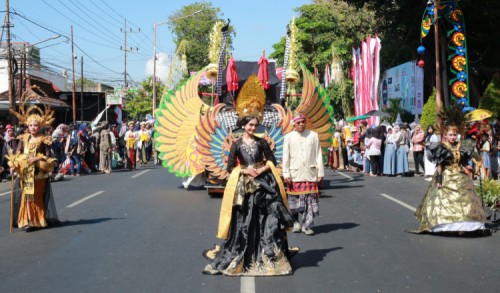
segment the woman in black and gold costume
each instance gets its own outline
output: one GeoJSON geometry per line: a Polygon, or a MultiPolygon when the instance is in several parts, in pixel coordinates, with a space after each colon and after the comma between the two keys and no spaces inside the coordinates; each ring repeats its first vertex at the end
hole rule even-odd
{"type": "Polygon", "coordinates": [[[427,232],[456,232],[460,235],[468,232],[485,230],[485,214],[480,200],[475,191],[471,177],[467,173],[472,173],[472,167],[468,165],[473,149],[473,144],[461,143],[457,141],[457,135],[460,129],[456,126],[450,126],[445,129],[445,140],[440,143],[433,143],[427,147],[429,159],[437,164],[437,170],[434,176],[431,184],[416,212],[416,217],[420,225],[416,233],[427,232]]]}
{"type": "Polygon", "coordinates": [[[289,275],[293,273],[289,260],[290,255],[286,233],[286,229],[293,226],[294,220],[287,208],[286,195],[283,184],[275,167],[276,162],[275,157],[266,140],[259,138],[254,135],[259,123],[257,116],[246,116],[238,122],[244,130],[243,136],[232,144],[228,160],[228,170],[231,174],[225,189],[219,220],[218,238],[226,239],[222,245],[206,252],[205,256],[212,260],[210,264],[205,267],[204,273],[211,274],[222,274],[232,276],[260,276],[289,275]]]}

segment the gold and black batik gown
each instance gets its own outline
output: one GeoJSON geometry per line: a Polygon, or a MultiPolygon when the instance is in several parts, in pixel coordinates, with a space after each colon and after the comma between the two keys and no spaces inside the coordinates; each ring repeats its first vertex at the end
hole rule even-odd
{"type": "Polygon", "coordinates": [[[453,145],[446,142],[442,143],[432,143],[427,149],[429,160],[442,165],[442,188],[438,189],[436,185],[437,171],[430,185],[415,214],[417,219],[420,224],[418,230],[412,232],[452,232],[484,230],[485,228],[484,224],[486,220],[484,210],[480,199],[476,193],[471,178],[463,172],[462,166],[466,165],[471,155],[472,149],[464,147],[459,143],[453,145]]]}
{"type": "Polygon", "coordinates": [[[222,204],[219,223],[218,237],[225,239],[222,245],[206,252],[205,256],[212,260],[210,264],[206,266],[204,273],[213,274],[222,274],[232,276],[260,276],[289,275],[293,273],[289,260],[290,255],[287,238],[286,229],[293,227],[294,219],[287,208],[286,197],[283,184],[275,167],[276,160],[265,139],[256,138],[253,142],[248,144],[239,139],[233,143],[228,160],[228,170],[231,174],[227,184],[222,204]],[[272,170],[263,173],[253,180],[245,175],[240,175],[240,170],[251,166],[257,168],[265,164],[270,166],[272,170]],[[240,164],[236,167],[238,159],[240,164]]]}

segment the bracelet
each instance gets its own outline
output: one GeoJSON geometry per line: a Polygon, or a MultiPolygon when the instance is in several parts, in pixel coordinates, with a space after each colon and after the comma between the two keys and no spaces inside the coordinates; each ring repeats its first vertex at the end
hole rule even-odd
{"type": "Polygon", "coordinates": [[[442,173],[438,173],[436,176],[436,183],[441,184],[442,184],[442,178],[443,180],[442,175],[442,173]]]}

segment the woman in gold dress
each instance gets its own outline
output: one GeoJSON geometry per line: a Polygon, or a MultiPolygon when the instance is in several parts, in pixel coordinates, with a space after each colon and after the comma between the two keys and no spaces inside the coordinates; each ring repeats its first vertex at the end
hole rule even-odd
{"type": "MultiPolygon", "coordinates": [[[[19,176],[20,191],[15,198],[15,203],[12,215],[13,225],[28,231],[39,228],[43,228],[52,225],[59,224],[59,222],[53,198],[51,192],[49,177],[55,163],[55,159],[50,157],[50,149],[52,141],[50,136],[44,136],[39,133],[41,127],[47,125],[46,115],[31,114],[26,117],[16,113],[21,123],[28,125],[28,132],[19,136],[19,143],[15,154],[8,156],[10,168],[19,176]]],[[[31,107],[28,114],[33,110],[31,107]]]]}
{"type": "Polygon", "coordinates": [[[488,231],[485,227],[485,214],[480,200],[475,191],[472,180],[466,173],[470,173],[472,167],[467,165],[473,150],[473,143],[469,147],[467,142],[462,142],[457,141],[457,135],[460,129],[455,126],[450,126],[445,129],[445,140],[440,143],[433,143],[429,145],[427,150],[429,159],[437,164],[437,170],[430,185],[415,214],[420,225],[416,233],[427,232],[435,233],[440,232],[456,232],[460,235],[466,232],[479,231],[488,231]]]}

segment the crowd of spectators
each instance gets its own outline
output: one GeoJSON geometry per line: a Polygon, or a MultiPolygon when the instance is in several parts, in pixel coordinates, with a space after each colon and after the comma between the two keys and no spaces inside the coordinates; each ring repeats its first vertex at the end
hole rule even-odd
{"type": "MultiPolygon", "coordinates": [[[[41,130],[41,134],[52,137],[51,155],[58,160],[52,175],[52,181],[58,181],[67,176],[79,176],[99,172],[107,175],[114,169],[126,168],[135,170],[135,161],[140,159],[140,166],[147,164],[154,158],[154,165],[159,163],[153,144],[153,129],[152,124],[146,121],[125,121],[120,124],[109,124],[106,120],[94,125],[88,123],[74,124],[59,124],[55,129],[48,127],[41,130]],[[130,149],[137,153],[133,161],[134,168],[131,168],[130,149]]],[[[0,124],[0,177],[3,181],[11,176],[5,155],[17,152],[18,136],[28,130],[26,127],[15,127],[9,124],[5,125],[0,124]]]]}
{"type": "MultiPolygon", "coordinates": [[[[330,149],[331,153],[329,162],[329,166],[335,170],[343,167],[346,171],[361,172],[368,176],[406,176],[411,175],[422,176],[429,181],[435,172],[435,165],[426,158],[426,147],[431,143],[440,141],[441,136],[431,124],[425,130],[415,123],[409,124],[397,124],[393,125],[385,124],[368,126],[367,121],[361,121],[360,126],[337,125],[332,145],[330,149]],[[413,157],[414,171],[410,169],[409,155],[413,157]]],[[[499,179],[500,151],[500,115],[494,122],[482,121],[470,123],[463,139],[473,139],[476,144],[476,150],[483,159],[473,162],[478,168],[483,178],[499,179]]]]}

